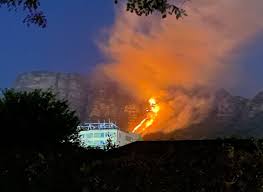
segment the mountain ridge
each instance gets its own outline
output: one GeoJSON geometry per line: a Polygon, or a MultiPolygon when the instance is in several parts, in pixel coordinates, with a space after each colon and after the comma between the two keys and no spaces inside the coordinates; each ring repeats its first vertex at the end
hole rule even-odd
{"type": "MultiPolygon", "coordinates": [[[[82,121],[94,121],[111,119],[112,121],[117,122],[119,126],[126,130],[136,124],[144,112],[144,106],[120,87],[117,83],[111,80],[104,75],[98,72],[90,73],[86,75],[82,75],[75,73],[62,73],[43,71],[37,71],[19,74],[14,84],[14,89],[28,91],[35,89],[52,89],[60,98],[68,100],[71,108],[75,111],[82,121]]],[[[240,96],[234,96],[224,89],[219,89],[213,93],[214,99],[212,109],[201,122],[191,125],[187,128],[175,131],[169,134],[156,133],[146,136],[146,139],[193,139],[212,138],[237,135],[242,136],[263,136],[263,125],[260,124],[263,122],[263,90],[252,98],[248,99],[240,96]]]]}

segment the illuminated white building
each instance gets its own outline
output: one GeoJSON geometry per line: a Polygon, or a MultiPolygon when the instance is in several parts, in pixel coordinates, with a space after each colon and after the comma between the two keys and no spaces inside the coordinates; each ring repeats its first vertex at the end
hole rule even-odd
{"type": "Polygon", "coordinates": [[[120,130],[118,126],[112,122],[100,122],[96,123],[84,123],[79,126],[80,130],[81,130],[79,134],[82,145],[82,146],[87,147],[95,147],[104,148],[110,140],[112,144],[114,144],[117,146],[122,146],[130,143],[136,141],[141,140],[141,138],[139,135],[132,133],[128,133],[120,130]]]}

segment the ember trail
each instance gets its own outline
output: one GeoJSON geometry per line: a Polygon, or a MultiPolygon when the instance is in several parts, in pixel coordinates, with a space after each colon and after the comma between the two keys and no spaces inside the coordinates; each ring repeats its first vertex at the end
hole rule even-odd
{"type": "Polygon", "coordinates": [[[149,109],[146,109],[147,115],[146,113],[146,118],[145,118],[134,128],[132,132],[135,133],[142,133],[149,127],[154,123],[158,115],[159,110],[160,112],[160,107],[156,101],[156,99],[152,97],[148,100],[150,107],[149,109]]]}

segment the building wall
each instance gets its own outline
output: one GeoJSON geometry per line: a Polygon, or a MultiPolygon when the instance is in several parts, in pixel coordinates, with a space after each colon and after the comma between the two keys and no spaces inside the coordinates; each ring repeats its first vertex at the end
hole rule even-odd
{"type": "Polygon", "coordinates": [[[127,133],[120,130],[118,130],[118,141],[117,141],[119,146],[121,146],[134,142],[139,140],[139,135],[130,133],[127,133]]]}
{"type": "Polygon", "coordinates": [[[118,146],[122,146],[130,143],[139,140],[139,136],[135,134],[127,133],[117,129],[106,129],[104,130],[89,130],[81,131],[80,134],[81,141],[83,146],[86,147],[90,146],[91,147],[98,147],[102,148],[108,143],[108,139],[110,138],[112,143],[118,146]]]}
{"type": "Polygon", "coordinates": [[[107,144],[107,140],[110,138],[111,139],[113,144],[117,144],[117,130],[115,129],[111,129],[107,130],[92,130],[82,131],[80,132],[80,136],[83,146],[88,147],[88,146],[93,147],[102,147],[107,144]]]}

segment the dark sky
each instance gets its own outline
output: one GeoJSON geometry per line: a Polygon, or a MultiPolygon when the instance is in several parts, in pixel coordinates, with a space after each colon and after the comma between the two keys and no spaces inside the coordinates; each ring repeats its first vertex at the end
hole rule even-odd
{"type": "MultiPolygon", "coordinates": [[[[94,1],[86,0],[77,0],[73,1],[65,0],[57,0],[53,1],[43,1],[41,6],[48,18],[48,26],[45,30],[32,26],[28,28],[22,23],[23,17],[21,12],[8,12],[6,8],[1,8],[0,17],[0,32],[1,36],[0,51],[0,87],[10,87],[19,73],[37,70],[55,71],[64,72],[75,72],[84,73],[102,61],[103,57],[96,45],[95,41],[98,40],[104,28],[110,27],[114,20],[114,5],[112,0],[98,0],[94,1]]],[[[237,86],[231,89],[231,93],[247,96],[251,96],[263,89],[263,35],[259,34],[257,39],[243,46],[236,59],[239,61],[242,78],[237,86]]]]}
{"type": "Polygon", "coordinates": [[[240,73],[240,81],[237,86],[232,89],[232,92],[236,94],[248,97],[251,97],[258,93],[259,91],[263,91],[263,32],[261,32],[256,38],[252,40],[242,47],[238,54],[237,61],[236,63],[239,65],[240,73]]]}
{"type": "Polygon", "coordinates": [[[54,1],[42,1],[41,7],[44,11],[48,18],[48,27],[45,29],[40,29],[34,26],[28,27],[22,23],[23,17],[21,12],[8,12],[6,8],[1,8],[0,17],[0,32],[1,36],[0,51],[0,87],[9,87],[14,81],[17,75],[22,72],[26,72],[36,70],[42,70],[66,72],[78,72],[85,73],[93,66],[102,60],[102,56],[97,48],[95,41],[99,38],[103,28],[108,27],[113,23],[114,15],[113,1],[109,0],[98,0],[94,1],[86,0],[76,0],[72,1],[66,0],[56,0],[54,1]]]}

